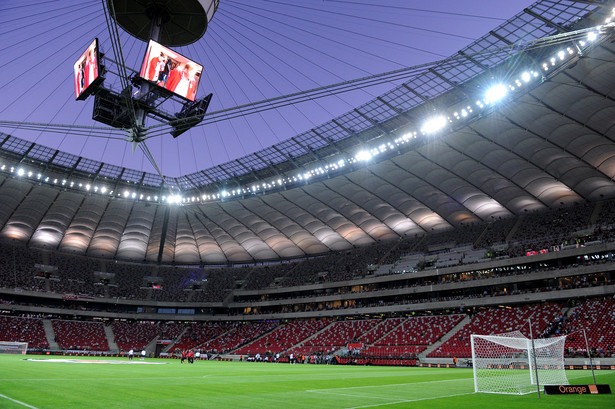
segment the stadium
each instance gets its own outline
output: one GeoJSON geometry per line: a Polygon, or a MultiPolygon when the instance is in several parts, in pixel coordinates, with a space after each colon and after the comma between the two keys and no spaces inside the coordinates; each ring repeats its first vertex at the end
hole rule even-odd
{"type": "Polygon", "coordinates": [[[572,407],[613,408],[615,398],[594,386],[615,386],[615,214],[615,1],[547,0],[521,4],[500,20],[485,16],[501,5],[445,9],[402,2],[264,2],[188,0],[179,2],[110,0],[106,1],[12,2],[0,6],[0,47],[4,53],[0,115],[0,408],[233,408],[572,407]],[[202,66],[198,91],[162,76],[164,52],[175,66],[202,66]],[[471,21],[449,44],[455,26],[409,27],[411,13],[471,21]],[[437,41],[413,44],[410,33],[447,38],[440,50],[437,41]],[[97,76],[84,81],[89,50],[94,50],[97,76]],[[149,79],[150,57],[160,53],[162,64],[149,79]],[[563,396],[544,395],[544,385],[560,385],[563,396]],[[396,61],[402,49],[417,59],[396,61]]]}

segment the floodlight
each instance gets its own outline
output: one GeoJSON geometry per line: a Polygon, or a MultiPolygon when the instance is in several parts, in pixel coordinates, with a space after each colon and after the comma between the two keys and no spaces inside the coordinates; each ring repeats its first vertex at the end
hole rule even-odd
{"type": "MultiPolygon", "coordinates": [[[[183,198],[179,195],[172,195],[168,197],[167,198],[168,203],[174,204],[178,204],[181,203],[182,199],[183,198]]],[[[164,200],[164,197],[163,198],[164,200]]]]}
{"type": "Polygon", "coordinates": [[[444,128],[447,123],[447,119],[443,116],[437,116],[429,119],[424,123],[422,129],[421,127],[421,132],[428,134],[434,133],[444,128]]]}
{"type": "Polygon", "coordinates": [[[494,103],[499,101],[503,99],[508,93],[507,87],[500,83],[493,86],[486,91],[485,95],[485,99],[487,103],[494,103]]]}
{"type": "Polygon", "coordinates": [[[530,82],[528,81],[532,78],[531,77],[529,72],[524,72],[521,77],[524,82],[530,82]]]}
{"type": "Polygon", "coordinates": [[[588,33],[588,39],[589,41],[593,41],[596,40],[597,36],[597,33],[594,31],[588,33]]]}
{"type": "Polygon", "coordinates": [[[368,161],[372,158],[372,154],[368,151],[366,150],[362,150],[355,155],[356,160],[359,161],[368,161]]]}

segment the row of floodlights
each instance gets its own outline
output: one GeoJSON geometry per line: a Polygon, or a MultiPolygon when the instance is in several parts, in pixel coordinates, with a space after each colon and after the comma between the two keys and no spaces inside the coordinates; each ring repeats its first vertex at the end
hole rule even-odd
{"type": "MultiPolygon", "coordinates": [[[[216,193],[197,196],[185,197],[176,194],[162,195],[146,195],[127,190],[117,192],[104,186],[100,186],[54,178],[47,177],[39,173],[35,174],[22,168],[10,167],[9,172],[21,177],[26,176],[31,179],[57,186],[62,186],[115,197],[122,197],[128,199],[176,204],[186,204],[220,200],[279,189],[287,185],[306,182],[315,177],[323,176],[340,170],[349,164],[371,161],[376,156],[395,149],[417,138],[419,134],[423,136],[434,135],[442,131],[449,125],[467,118],[508,98],[511,94],[538,79],[542,79],[545,73],[557,65],[562,64],[578,52],[574,47],[568,47],[559,51],[541,64],[541,70],[531,70],[522,72],[518,77],[506,83],[501,82],[495,84],[486,90],[482,98],[476,101],[474,107],[470,105],[449,115],[436,115],[426,120],[418,131],[408,132],[392,140],[366,150],[359,151],[352,157],[340,159],[336,161],[290,177],[279,178],[260,183],[228,190],[224,189],[216,193]]],[[[597,39],[602,28],[600,26],[588,33],[586,41],[582,40],[578,41],[578,46],[583,47],[597,39]]],[[[615,8],[613,14],[604,22],[608,25],[615,16],[615,8]]],[[[0,171],[7,171],[7,165],[0,165],[0,171]]]]}
{"type": "Polygon", "coordinates": [[[158,202],[160,198],[163,202],[174,203],[182,203],[182,197],[178,195],[162,195],[164,196],[139,194],[135,191],[125,190],[121,192],[115,192],[114,190],[103,185],[101,186],[94,184],[72,181],[65,179],[54,178],[30,171],[28,171],[23,168],[8,167],[3,164],[0,167],[0,171],[6,172],[17,176],[26,178],[50,185],[63,187],[91,192],[109,196],[128,198],[138,200],[151,201],[158,202]]]}
{"type": "MultiPolygon", "coordinates": [[[[433,135],[445,129],[450,124],[463,120],[487,108],[503,101],[516,91],[538,79],[542,80],[544,74],[557,65],[562,64],[577,53],[576,47],[568,47],[560,51],[541,64],[542,70],[530,70],[522,72],[518,77],[507,83],[500,82],[493,85],[485,91],[483,97],[475,102],[475,106],[469,105],[449,115],[443,114],[432,116],[423,123],[418,133],[424,136],[433,135]]],[[[382,144],[377,148],[359,151],[353,158],[358,161],[369,161],[374,157],[417,137],[418,132],[414,131],[394,140],[393,143],[382,144]]],[[[577,43],[581,47],[585,47],[587,43],[595,41],[598,37],[601,26],[587,34],[587,41],[581,40],[577,43]]],[[[609,24],[613,16],[605,21],[609,24]]],[[[615,17],[615,8],[613,13],[615,17]]]]}
{"type": "Polygon", "coordinates": [[[41,183],[105,195],[115,197],[147,201],[162,202],[173,204],[190,203],[220,199],[255,193],[260,191],[264,191],[290,183],[294,183],[307,181],[313,177],[324,175],[333,170],[340,169],[345,166],[345,161],[341,160],[335,163],[319,167],[310,171],[287,178],[281,178],[261,184],[254,184],[249,187],[230,190],[223,190],[216,194],[204,194],[201,196],[184,197],[178,194],[160,195],[147,195],[126,189],[120,192],[103,185],[101,186],[94,184],[72,181],[67,179],[57,178],[46,176],[41,173],[36,173],[27,170],[21,167],[8,166],[4,164],[0,165],[0,171],[6,172],[16,176],[30,179],[41,183]]]}

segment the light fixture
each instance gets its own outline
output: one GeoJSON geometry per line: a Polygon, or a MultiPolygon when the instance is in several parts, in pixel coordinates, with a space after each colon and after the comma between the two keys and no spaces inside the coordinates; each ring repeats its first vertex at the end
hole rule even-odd
{"type": "Polygon", "coordinates": [[[507,87],[500,83],[491,87],[486,91],[485,95],[485,99],[487,103],[495,103],[501,100],[507,95],[508,91],[507,87]]]}
{"type": "Polygon", "coordinates": [[[372,158],[372,154],[369,151],[365,150],[361,150],[363,151],[359,151],[355,156],[355,158],[357,161],[361,161],[365,162],[368,161],[372,158]]]}
{"type": "Polygon", "coordinates": [[[429,119],[424,123],[421,129],[421,132],[427,134],[431,134],[435,133],[439,131],[445,127],[447,123],[447,119],[443,116],[437,116],[429,119]]]}

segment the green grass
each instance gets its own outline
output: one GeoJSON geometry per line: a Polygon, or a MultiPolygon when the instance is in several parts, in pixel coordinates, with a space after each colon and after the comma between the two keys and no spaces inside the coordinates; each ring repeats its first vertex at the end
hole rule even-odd
{"type": "MultiPolygon", "coordinates": [[[[615,409],[615,395],[536,396],[536,394],[517,396],[473,393],[472,371],[468,369],[447,369],[270,364],[238,362],[199,362],[181,365],[178,360],[162,360],[148,359],[147,362],[163,362],[165,365],[119,365],[36,362],[24,360],[24,356],[0,355],[0,409],[105,408],[155,409],[226,408],[384,408],[388,409],[407,408],[512,408],[516,409],[535,408],[608,408],[615,409]]],[[[569,371],[571,383],[586,384],[591,382],[591,371],[569,371]]],[[[598,383],[609,383],[615,392],[615,371],[596,371],[598,383]]]]}

